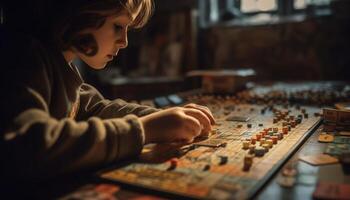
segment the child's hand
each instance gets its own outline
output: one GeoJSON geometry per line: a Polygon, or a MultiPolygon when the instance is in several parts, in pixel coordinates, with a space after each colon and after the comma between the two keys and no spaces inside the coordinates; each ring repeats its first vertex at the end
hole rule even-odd
{"type": "Polygon", "coordinates": [[[206,116],[210,119],[211,125],[214,125],[215,124],[215,120],[211,112],[208,107],[199,105],[197,104],[191,103],[184,106],[186,108],[191,108],[199,110],[205,114],[206,114],[206,116]]]}
{"type": "Polygon", "coordinates": [[[168,143],[175,142],[184,142],[189,143],[193,141],[195,137],[202,135],[203,136],[207,135],[211,130],[211,124],[215,121],[210,111],[205,107],[196,108],[197,104],[190,104],[185,107],[177,107],[171,108],[154,113],[140,118],[144,128],[145,132],[145,142],[147,143],[156,142],[154,143],[164,142],[168,143]]]}

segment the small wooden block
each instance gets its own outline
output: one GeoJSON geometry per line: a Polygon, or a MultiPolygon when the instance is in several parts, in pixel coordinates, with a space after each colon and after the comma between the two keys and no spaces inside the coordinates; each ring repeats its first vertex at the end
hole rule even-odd
{"type": "Polygon", "coordinates": [[[294,176],[292,177],[296,176],[297,172],[297,170],[293,168],[284,168],[282,171],[282,175],[287,176],[294,176]]]}
{"type": "Polygon", "coordinates": [[[334,141],[334,136],[329,134],[320,134],[318,138],[318,141],[321,142],[325,143],[329,143],[334,141]]]}
{"type": "Polygon", "coordinates": [[[291,176],[279,176],[277,180],[278,184],[283,187],[293,187],[296,181],[296,178],[291,176]]]}

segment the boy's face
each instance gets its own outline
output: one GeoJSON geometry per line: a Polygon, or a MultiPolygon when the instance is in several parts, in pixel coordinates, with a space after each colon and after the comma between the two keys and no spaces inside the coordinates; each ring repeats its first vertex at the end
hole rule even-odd
{"type": "Polygon", "coordinates": [[[82,32],[85,33],[92,34],[94,37],[98,46],[98,50],[96,55],[92,56],[88,56],[75,50],[76,55],[87,64],[91,67],[95,69],[101,69],[105,67],[107,63],[113,59],[117,55],[119,50],[127,47],[128,43],[127,34],[129,26],[132,22],[135,16],[131,16],[125,11],[124,11],[117,15],[107,17],[105,22],[101,28],[97,29],[90,29],[82,32]]]}

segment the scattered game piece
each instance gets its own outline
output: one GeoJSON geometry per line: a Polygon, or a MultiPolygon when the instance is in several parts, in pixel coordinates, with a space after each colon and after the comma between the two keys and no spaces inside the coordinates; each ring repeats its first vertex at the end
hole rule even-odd
{"type": "Polygon", "coordinates": [[[325,182],[319,182],[313,194],[313,198],[318,199],[326,199],[349,200],[350,198],[350,185],[348,184],[337,183],[325,182]]]}
{"type": "Polygon", "coordinates": [[[277,118],[273,118],[273,122],[274,124],[278,122],[278,119],[277,118]]]}
{"type": "Polygon", "coordinates": [[[299,159],[303,161],[312,165],[319,165],[334,164],[339,162],[337,158],[330,156],[326,154],[318,154],[314,155],[311,155],[299,156],[299,159]]]}
{"type": "Polygon", "coordinates": [[[269,131],[268,134],[269,136],[273,136],[274,132],[273,131],[269,131]]]}
{"type": "Polygon", "coordinates": [[[266,139],[262,138],[260,141],[260,146],[264,145],[266,141],[266,139]]]}
{"type": "Polygon", "coordinates": [[[256,147],[255,150],[255,155],[258,157],[262,157],[265,153],[265,149],[262,147],[256,147]]]}
{"type": "Polygon", "coordinates": [[[285,167],[282,171],[282,175],[285,176],[296,176],[297,172],[298,171],[294,168],[290,167],[285,167]]]}
{"type": "Polygon", "coordinates": [[[261,134],[256,134],[256,137],[257,141],[261,141],[260,140],[262,136],[261,134]]]}
{"type": "Polygon", "coordinates": [[[251,139],[251,143],[254,144],[256,143],[257,138],[254,136],[252,136],[251,139]]]}
{"type": "Polygon", "coordinates": [[[271,137],[273,144],[277,144],[278,138],[278,136],[273,136],[271,137]]]}
{"type": "Polygon", "coordinates": [[[248,141],[244,141],[242,142],[243,148],[244,149],[248,149],[250,144],[250,142],[248,141]]]}
{"type": "Polygon", "coordinates": [[[278,133],[274,135],[277,136],[278,140],[282,140],[283,138],[283,133],[278,133]]]}
{"type": "Polygon", "coordinates": [[[282,130],[283,134],[288,134],[289,129],[287,128],[289,127],[283,127],[282,130]]]}
{"type": "Polygon", "coordinates": [[[272,139],[268,139],[268,141],[267,139],[265,144],[267,144],[269,148],[272,148],[273,144],[273,140],[272,139]]]}
{"type": "Polygon", "coordinates": [[[293,187],[296,181],[296,178],[295,177],[287,176],[278,176],[277,181],[278,184],[283,187],[293,187]]]}
{"type": "Polygon", "coordinates": [[[250,154],[247,154],[244,158],[244,164],[243,169],[244,171],[248,171],[252,165],[253,164],[253,160],[254,156],[250,154]]]}
{"type": "Polygon", "coordinates": [[[210,170],[210,165],[208,164],[206,164],[203,169],[203,171],[207,171],[210,170]]]}
{"type": "Polygon", "coordinates": [[[270,147],[269,146],[268,144],[263,144],[262,146],[267,154],[267,152],[268,152],[270,147]]]}
{"type": "Polygon", "coordinates": [[[220,161],[219,165],[225,165],[228,161],[228,157],[226,156],[220,156],[220,161]]]}
{"type": "Polygon", "coordinates": [[[249,145],[249,152],[250,154],[254,154],[255,152],[255,145],[251,144],[253,145],[249,145]]]}
{"type": "Polygon", "coordinates": [[[170,163],[170,165],[168,169],[166,170],[169,171],[175,170],[178,164],[178,159],[176,158],[174,158],[169,161],[170,163]]]}
{"type": "Polygon", "coordinates": [[[318,140],[319,142],[328,143],[333,142],[334,140],[334,136],[329,134],[323,133],[319,135],[318,140]]]}
{"type": "Polygon", "coordinates": [[[273,128],[273,133],[277,133],[278,132],[278,128],[276,127],[273,128]]]}

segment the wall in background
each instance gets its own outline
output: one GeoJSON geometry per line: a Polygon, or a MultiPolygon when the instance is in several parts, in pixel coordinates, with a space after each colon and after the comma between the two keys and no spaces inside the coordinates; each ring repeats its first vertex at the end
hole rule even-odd
{"type": "Polygon", "coordinates": [[[349,80],[350,68],[349,22],[349,18],[338,18],[334,16],[317,18],[311,18],[296,22],[277,23],[268,25],[246,26],[230,26],[232,27],[220,26],[212,27],[203,31],[199,44],[201,45],[199,55],[199,66],[205,69],[212,68],[216,69],[223,68],[241,68],[248,67],[256,69],[262,79],[277,80],[349,80]]]}

